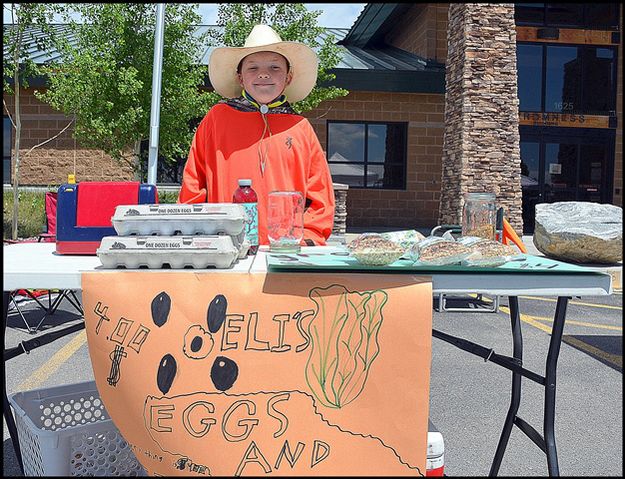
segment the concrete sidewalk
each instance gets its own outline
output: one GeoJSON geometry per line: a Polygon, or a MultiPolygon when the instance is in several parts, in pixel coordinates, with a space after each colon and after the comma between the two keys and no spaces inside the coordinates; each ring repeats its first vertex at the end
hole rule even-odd
{"type": "MultiPolygon", "coordinates": [[[[622,291],[622,261],[616,265],[592,264],[582,264],[580,265],[588,268],[595,269],[599,272],[606,272],[612,276],[613,291],[622,291]]],[[[348,243],[362,233],[367,232],[379,232],[398,231],[402,228],[392,227],[371,227],[369,228],[349,228],[345,235],[345,241],[348,243]]],[[[546,256],[538,250],[534,244],[532,235],[523,235],[522,240],[527,249],[529,254],[537,256],[546,256]]],[[[430,234],[431,228],[417,228],[415,229],[427,237],[430,234]]]]}

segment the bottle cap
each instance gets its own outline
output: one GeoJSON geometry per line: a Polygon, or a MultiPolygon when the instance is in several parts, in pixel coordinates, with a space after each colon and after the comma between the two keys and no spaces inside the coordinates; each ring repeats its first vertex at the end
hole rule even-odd
{"type": "Polygon", "coordinates": [[[250,179],[239,179],[238,182],[239,186],[251,186],[252,182],[252,180],[250,179]]]}
{"type": "Polygon", "coordinates": [[[68,184],[75,184],[76,182],[75,175],[73,174],[68,174],[68,184]]]}

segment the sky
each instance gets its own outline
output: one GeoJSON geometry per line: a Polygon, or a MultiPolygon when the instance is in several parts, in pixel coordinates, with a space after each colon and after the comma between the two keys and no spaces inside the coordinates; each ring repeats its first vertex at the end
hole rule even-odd
{"type": "MultiPolygon", "coordinates": [[[[364,7],[367,3],[305,3],[306,8],[311,11],[320,10],[323,12],[318,18],[318,25],[328,28],[350,28],[353,24],[364,7]]],[[[217,19],[218,4],[213,3],[209,4],[200,4],[198,12],[202,17],[202,24],[215,24],[217,19]]],[[[3,4],[3,23],[11,23],[10,11],[8,9],[8,4],[3,4]]]]}
{"type": "MultiPolygon", "coordinates": [[[[306,8],[311,11],[320,10],[323,12],[318,18],[318,25],[331,28],[350,28],[353,24],[364,7],[367,3],[305,3],[306,8]]],[[[217,20],[217,16],[218,4],[201,4],[198,11],[203,18],[203,24],[215,24],[217,20]]]]}

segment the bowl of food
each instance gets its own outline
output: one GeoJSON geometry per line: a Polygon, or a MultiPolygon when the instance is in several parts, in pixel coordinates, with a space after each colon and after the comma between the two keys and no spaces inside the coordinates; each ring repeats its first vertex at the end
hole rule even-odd
{"type": "Polygon", "coordinates": [[[408,257],[415,262],[415,265],[432,266],[444,266],[458,264],[473,253],[470,248],[452,239],[446,239],[441,237],[431,236],[418,243],[408,251],[408,257]]]}
{"type": "Polygon", "coordinates": [[[405,250],[401,245],[391,240],[387,239],[376,233],[365,233],[355,239],[347,245],[351,257],[355,258],[358,262],[364,265],[377,266],[384,266],[395,262],[404,254],[405,250]]]}
{"type": "Polygon", "coordinates": [[[505,245],[497,241],[478,237],[466,236],[458,239],[458,242],[470,248],[475,253],[461,261],[463,265],[468,266],[497,267],[510,261],[520,259],[524,259],[525,255],[519,253],[516,249],[509,245],[505,245]]]}

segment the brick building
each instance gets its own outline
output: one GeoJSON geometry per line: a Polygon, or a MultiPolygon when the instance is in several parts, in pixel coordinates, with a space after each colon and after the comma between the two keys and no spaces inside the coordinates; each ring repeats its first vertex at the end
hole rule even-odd
{"type": "MultiPolygon", "coordinates": [[[[347,227],[431,227],[439,222],[445,124],[445,70],[448,50],[447,33],[450,4],[368,4],[350,29],[327,29],[339,39],[343,57],[336,69],[334,84],[350,91],[348,96],[328,101],[306,114],[327,154],[334,181],[350,185],[347,197],[347,227]]],[[[533,204],[573,199],[622,205],[622,55],[621,42],[622,8],[617,4],[517,4],[515,9],[521,177],[525,231],[533,231],[533,204]]],[[[71,129],[23,159],[20,165],[20,184],[45,186],[65,183],[68,173],[75,173],[78,181],[131,180],[134,173],[99,151],[83,149],[71,136],[71,129]]],[[[22,153],[61,131],[70,120],[36,100],[30,90],[22,94],[22,153]]],[[[4,117],[4,184],[10,183],[12,135],[10,122],[4,117]]],[[[183,159],[177,172],[158,172],[159,185],[178,185],[183,159]]],[[[13,107],[13,98],[4,96],[9,109],[13,107]]]]}

